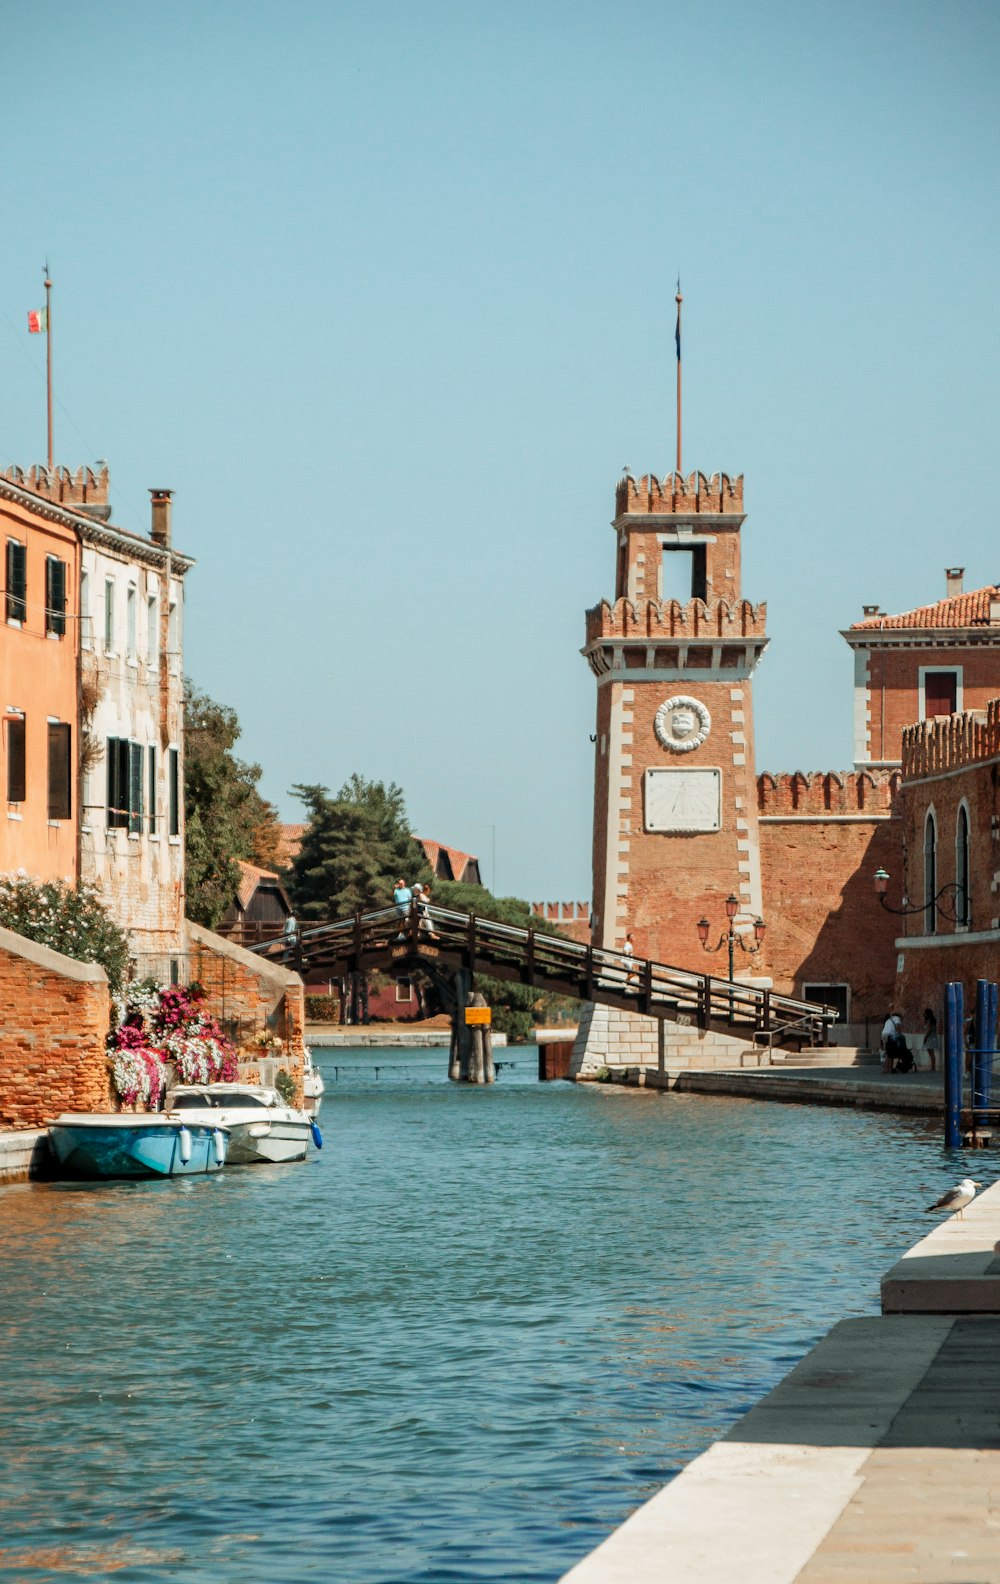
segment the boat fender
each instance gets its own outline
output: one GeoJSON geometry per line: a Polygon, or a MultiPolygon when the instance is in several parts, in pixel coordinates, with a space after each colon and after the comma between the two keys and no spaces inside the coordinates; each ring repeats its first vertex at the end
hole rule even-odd
{"type": "Polygon", "coordinates": [[[182,1126],[179,1131],[178,1137],[179,1149],[179,1156],[182,1164],[186,1164],[190,1161],[192,1152],[192,1137],[190,1132],[186,1126],[182,1126]]]}
{"type": "Polygon", "coordinates": [[[219,1129],[214,1129],[212,1136],[215,1161],[220,1167],[224,1164],[226,1156],[226,1142],[225,1137],[219,1129]]]}
{"type": "Polygon", "coordinates": [[[310,1129],[313,1141],[317,1149],[323,1149],[323,1141],[321,1132],[316,1122],[313,1120],[310,1121],[310,1129]]]}

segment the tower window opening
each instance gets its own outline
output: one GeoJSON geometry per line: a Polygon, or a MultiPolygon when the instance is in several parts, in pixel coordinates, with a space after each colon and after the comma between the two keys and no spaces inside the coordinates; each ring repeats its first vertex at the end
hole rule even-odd
{"type": "Polygon", "coordinates": [[[693,598],[707,600],[706,546],[702,545],[687,547],[663,545],[661,580],[661,599],[666,601],[673,600],[685,604],[693,598]]]}

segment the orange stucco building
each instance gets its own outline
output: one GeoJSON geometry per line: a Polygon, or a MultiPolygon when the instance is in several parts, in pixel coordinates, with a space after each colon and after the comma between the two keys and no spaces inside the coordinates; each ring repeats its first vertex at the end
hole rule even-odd
{"type": "Polygon", "coordinates": [[[78,596],[80,553],[77,535],[63,511],[0,480],[0,526],[4,573],[3,620],[0,624],[0,779],[5,805],[0,823],[0,872],[23,870],[34,878],[76,881],[78,868],[76,789],[77,737],[78,596]]]}

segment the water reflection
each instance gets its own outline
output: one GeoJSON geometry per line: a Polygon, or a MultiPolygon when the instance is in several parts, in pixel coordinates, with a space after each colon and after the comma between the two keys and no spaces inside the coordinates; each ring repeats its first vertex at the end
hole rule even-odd
{"type": "Polygon", "coordinates": [[[444,1080],[445,1052],[406,1052],[410,1075],[374,1080],[358,1065],[327,1094],[326,1149],[303,1166],[259,1168],[173,1182],[19,1186],[0,1191],[2,1446],[0,1567],[53,1576],[202,1581],[349,1579],[355,1582],[552,1579],[765,1391],[836,1318],[875,1309],[879,1273],[923,1230],[921,1209],[941,1180],[941,1151],[921,1124],[868,1115],[533,1083],[533,1056],[489,1091],[458,1091],[444,1080]]]}

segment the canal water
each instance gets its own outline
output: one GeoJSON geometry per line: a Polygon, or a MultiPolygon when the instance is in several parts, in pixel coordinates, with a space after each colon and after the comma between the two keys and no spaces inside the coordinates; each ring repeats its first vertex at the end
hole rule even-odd
{"type": "Polygon", "coordinates": [[[16,1580],[103,1579],[211,1584],[553,1580],[766,1392],[836,1319],[876,1311],[879,1274],[930,1225],[920,1211],[956,1174],[933,1131],[912,1118],[533,1082],[535,1051],[509,1051],[494,1089],[460,1089],[445,1080],[446,1051],[316,1053],[328,1086],[321,1117],[326,1147],[303,1165],[233,1169],[209,1178],[111,1184],[29,1184],[0,1188],[0,1575],[16,1580]]]}

